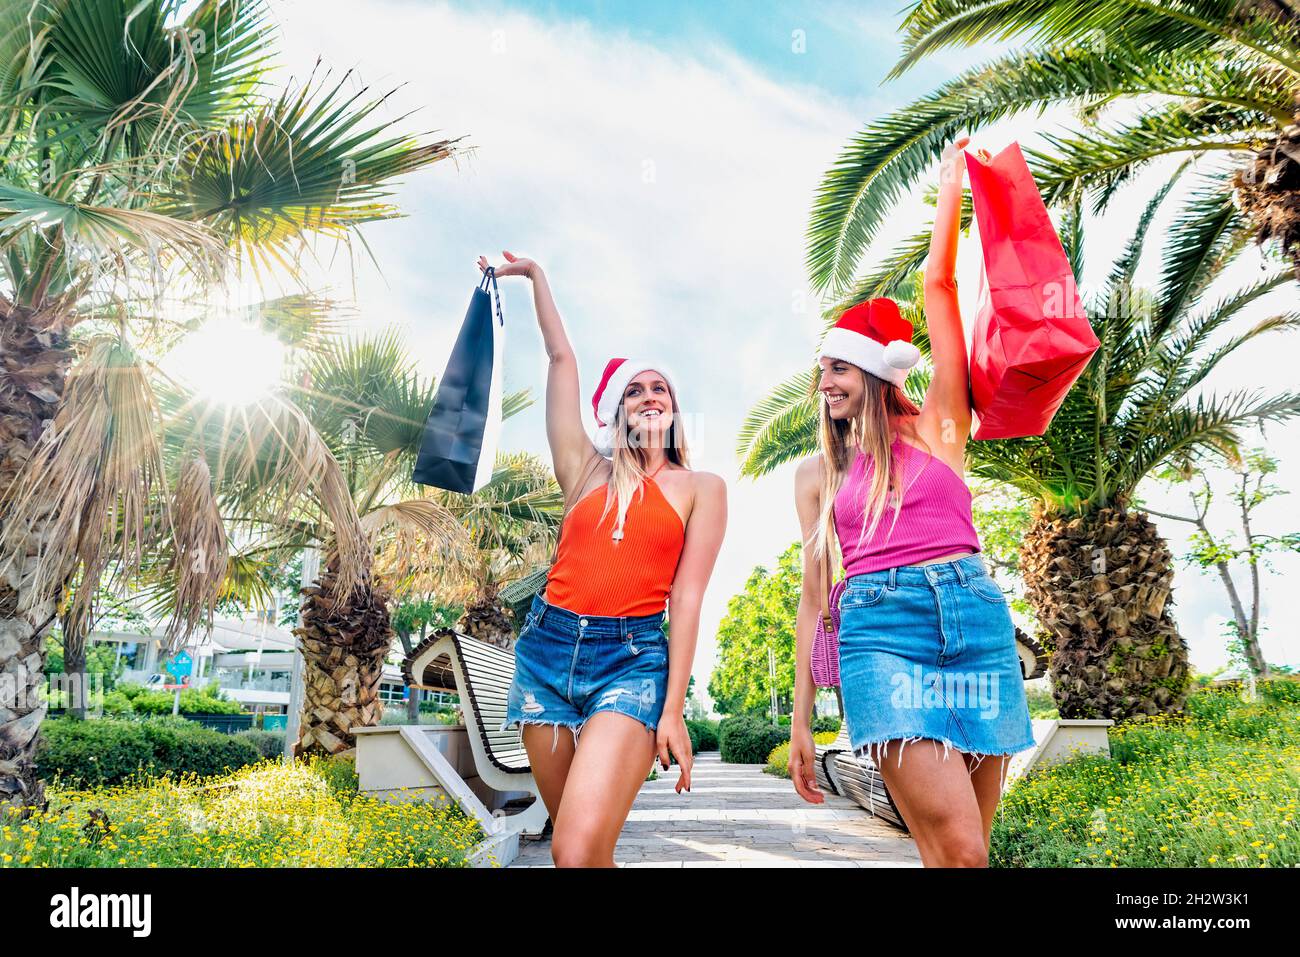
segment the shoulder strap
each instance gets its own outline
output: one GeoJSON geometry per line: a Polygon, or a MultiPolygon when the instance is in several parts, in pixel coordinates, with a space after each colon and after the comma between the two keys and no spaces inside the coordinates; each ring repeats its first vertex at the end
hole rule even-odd
{"type": "MultiPolygon", "coordinates": [[[[825,544],[825,549],[818,559],[818,580],[820,611],[824,631],[829,635],[833,630],[833,621],[831,616],[830,599],[830,594],[832,590],[832,574],[830,566],[830,559],[831,549],[829,539],[825,544]]],[[[824,455],[819,461],[819,522],[822,509],[822,501],[821,496],[824,489],[824,455]]]]}

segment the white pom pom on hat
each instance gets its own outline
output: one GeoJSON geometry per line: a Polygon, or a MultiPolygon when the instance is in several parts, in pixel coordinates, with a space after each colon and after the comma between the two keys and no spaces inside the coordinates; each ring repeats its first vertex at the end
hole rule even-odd
{"type": "Polygon", "coordinates": [[[899,339],[891,341],[885,346],[883,354],[884,361],[892,368],[896,369],[909,370],[919,362],[920,356],[920,351],[914,344],[899,339]]]}
{"type": "Polygon", "coordinates": [[[920,361],[920,351],[912,342],[913,326],[902,315],[896,302],[886,297],[878,297],[856,305],[845,311],[824,338],[819,356],[841,359],[855,365],[876,376],[900,387],[904,384],[908,371],[920,361]]]}

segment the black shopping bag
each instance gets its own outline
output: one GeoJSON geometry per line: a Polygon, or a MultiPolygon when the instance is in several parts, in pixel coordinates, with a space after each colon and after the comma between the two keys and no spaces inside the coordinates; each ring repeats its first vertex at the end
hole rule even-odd
{"type": "Polygon", "coordinates": [[[427,418],[413,476],[415,482],[461,493],[476,492],[491,479],[502,415],[503,320],[494,270],[489,266],[479,287],[475,290],[427,418]],[[493,314],[491,298],[495,296],[495,318],[493,314]]]}

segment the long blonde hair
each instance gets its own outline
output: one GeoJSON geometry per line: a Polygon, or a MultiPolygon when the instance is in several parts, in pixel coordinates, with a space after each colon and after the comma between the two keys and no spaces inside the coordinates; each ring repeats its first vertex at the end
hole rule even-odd
{"type": "MultiPolygon", "coordinates": [[[[644,496],[644,479],[650,475],[645,467],[646,451],[628,444],[629,429],[626,417],[624,401],[620,399],[612,426],[612,473],[606,497],[606,504],[596,525],[602,524],[613,503],[617,501],[617,516],[613,534],[621,538],[627,512],[634,495],[644,496]]],[[[665,441],[665,453],[668,461],[689,469],[689,456],[685,432],[681,422],[681,411],[674,389],[668,385],[673,417],[665,441]]]]}
{"type": "MultiPolygon", "coordinates": [[[[819,396],[819,445],[824,462],[821,496],[821,513],[811,544],[817,557],[825,555],[835,539],[834,506],[835,498],[852,463],[852,453],[855,448],[874,462],[874,472],[864,508],[864,517],[859,543],[866,537],[873,534],[891,501],[894,513],[890,528],[891,533],[902,506],[901,465],[891,451],[890,434],[895,420],[920,414],[920,410],[899,387],[850,363],[863,377],[863,402],[857,416],[843,420],[831,419],[825,399],[819,396]]],[[[816,397],[822,373],[820,365],[813,389],[816,397]]]]}

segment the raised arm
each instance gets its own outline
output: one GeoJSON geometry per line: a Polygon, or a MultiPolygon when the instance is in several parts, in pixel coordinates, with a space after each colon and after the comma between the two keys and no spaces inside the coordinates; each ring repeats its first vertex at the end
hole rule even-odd
{"type": "Polygon", "coordinates": [[[811,730],[811,718],[815,694],[811,666],[811,651],[820,609],[820,593],[818,582],[820,567],[810,543],[820,518],[821,455],[802,461],[795,474],[795,498],[803,545],[803,567],[802,586],[796,620],[796,668],[794,686],[789,769],[792,782],[801,798],[811,803],[822,803],[825,797],[817,786],[815,770],[815,747],[811,730]]]}
{"type": "MultiPolygon", "coordinates": [[[[549,360],[545,410],[548,442],[557,481],[567,495],[572,484],[578,481],[586,464],[597,452],[583,424],[576,356],[569,341],[544,272],[536,262],[502,251],[508,262],[494,269],[497,277],[517,275],[528,277],[532,281],[536,314],[549,360]]],[[[480,256],[479,269],[486,270],[488,262],[480,256]]]]}
{"type": "Polygon", "coordinates": [[[922,409],[922,418],[929,419],[938,433],[964,444],[970,430],[969,368],[963,327],[956,290],[955,271],[965,164],[963,148],[970,140],[962,137],[945,150],[941,164],[938,203],[925,275],[925,308],[934,372],[922,409]]]}
{"type": "Polygon", "coordinates": [[[656,737],[660,760],[666,771],[673,755],[683,770],[675,787],[679,794],[684,787],[689,791],[692,749],[683,716],[684,706],[696,649],[702,601],[723,540],[727,519],[726,484],[720,476],[705,472],[693,473],[694,498],[687,525],[684,545],[675,574],[669,598],[669,672],[663,710],[656,737]]]}

